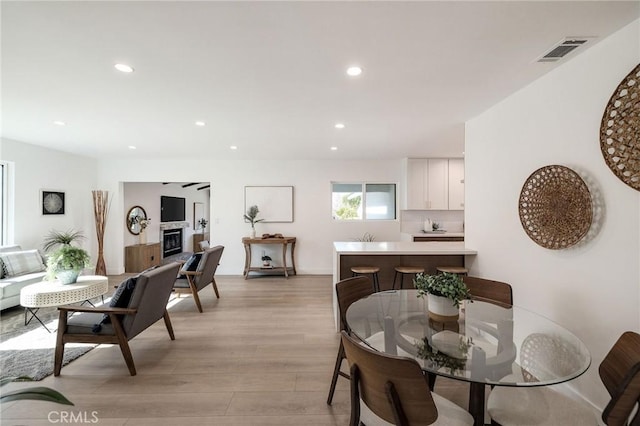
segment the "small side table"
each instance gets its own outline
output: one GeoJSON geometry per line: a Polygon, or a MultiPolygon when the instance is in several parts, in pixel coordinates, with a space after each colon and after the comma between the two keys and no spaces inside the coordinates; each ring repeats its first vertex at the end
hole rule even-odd
{"type": "Polygon", "coordinates": [[[295,251],[296,237],[268,238],[252,238],[246,237],[241,239],[244,245],[246,257],[245,256],[244,278],[247,279],[250,272],[265,272],[278,271],[283,273],[286,278],[288,278],[290,269],[292,274],[296,275],[295,258],[295,251]],[[251,245],[255,244],[278,244],[282,245],[282,267],[271,267],[267,268],[251,266],[251,245]],[[291,246],[291,255],[292,265],[287,267],[287,247],[291,246]]]}
{"type": "Polygon", "coordinates": [[[50,307],[71,304],[85,301],[95,297],[104,295],[108,290],[108,280],[107,276],[87,275],[85,276],[79,276],[77,282],[73,284],[62,284],[58,281],[45,281],[29,285],[23,288],[20,293],[20,303],[25,309],[25,326],[35,317],[47,331],[51,332],[36,314],[40,307],[50,307]],[[28,311],[33,315],[27,320],[28,311]]]}

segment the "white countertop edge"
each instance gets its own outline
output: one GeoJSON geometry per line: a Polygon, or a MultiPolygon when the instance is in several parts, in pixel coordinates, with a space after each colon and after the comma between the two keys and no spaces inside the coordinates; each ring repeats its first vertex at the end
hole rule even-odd
{"type": "Polygon", "coordinates": [[[465,234],[462,232],[452,232],[436,233],[414,232],[412,233],[405,233],[403,234],[409,235],[413,237],[436,237],[434,238],[441,237],[464,237],[465,234]]]}
{"type": "Polygon", "coordinates": [[[477,251],[466,247],[464,242],[333,242],[334,249],[337,254],[361,254],[382,255],[386,254],[427,255],[477,255],[477,251]]]}

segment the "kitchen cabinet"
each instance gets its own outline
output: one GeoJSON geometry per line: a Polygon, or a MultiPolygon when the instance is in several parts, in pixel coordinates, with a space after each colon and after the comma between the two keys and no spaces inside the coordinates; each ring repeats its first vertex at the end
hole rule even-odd
{"type": "Polygon", "coordinates": [[[160,265],[161,256],[160,255],[160,243],[149,243],[147,244],[139,244],[125,247],[125,272],[132,273],[141,272],[151,267],[160,265]]]}
{"type": "Polygon", "coordinates": [[[448,166],[448,210],[464,210],[464,197],[465,193],[464,184],[464,159],[449,159],[448,166]]]}
{"type": "Polygon", "coordinates": [[[464,206],[464,159],[433,158],[431,159],[407,159],[406,168],[406,193],[405,208],[409,210],[462,210],[464,206]]]}

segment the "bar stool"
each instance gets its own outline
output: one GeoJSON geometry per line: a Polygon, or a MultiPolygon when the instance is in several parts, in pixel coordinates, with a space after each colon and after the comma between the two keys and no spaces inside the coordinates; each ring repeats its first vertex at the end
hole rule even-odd
{"type": "Polygon", "coordinates": [[[463,276],[466,276],[468,273],[468,269],[464,267],[452,266],[440,266],[435,269],[439,272],[444,272],[456,274],[463,276]]]}
{"type": "Polygon", "coordinates": [[[365,275],[372,274],[373,287],[375,293],[380,291],[378,274],[381,268],[374,266],[354,266],[350,268],[353,277],[360,275],[365,275]]]}
{"type": "Polygon", "coordinates": [[[409,274],[414,275],[420,273],[424,273],[425,269],[423,267],[415,266],[395,266],[395,272],[392,289],[395,289],[397,277],[400,273],[400,289],[403,289],[403,282],[405,274],[409,274]]]}

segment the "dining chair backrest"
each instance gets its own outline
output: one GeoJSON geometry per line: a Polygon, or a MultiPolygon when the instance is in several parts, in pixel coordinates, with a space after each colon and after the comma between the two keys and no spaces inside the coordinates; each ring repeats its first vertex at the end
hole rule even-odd
{"type": "Polygon", "coordinates": [[[420,366],[414,359],[390,355],[370,349],[342,331],[342,340],[348,361],[351,367],[351,390],[352,424],[356,424],[360,416],[359,405],[360,400],[376,415],[387,422],[397,425],[430,425],[438,419],[438,412],[426,379],[420,366]]]}
{"type": "Polygon", "coordinates": [[[371,280],[366,276],[357,276],[339,281],[336,285],[336,293],[340,316],[341,330],[349,330],[346,321],[346,313],[348,308],[356,301],[374,293],[374,292],[371,280]]]}
{"type": "Polygon", "coordinates": [[[507,283],[476,277],[468,276],[464,276],[463,279],[473,297],[480,300],[492,302],[497,302],[502,306],[509,306],[513,305],[513,300],[512,287],[507,283]]]}
{"type": "MultiPolygon", "coordinates": [[[[640,334],[633,332],[624,332],[605,357],[599,367],[599,373],[601,380],[612,397],[602,413],[602,419],[607,426],[619,426],[626,425],[634,408],[640,401],[640,334]]],[[[634,425],[638,424],[639,418],[636,412],[634,419],[630,424],[634,425]]]]}

